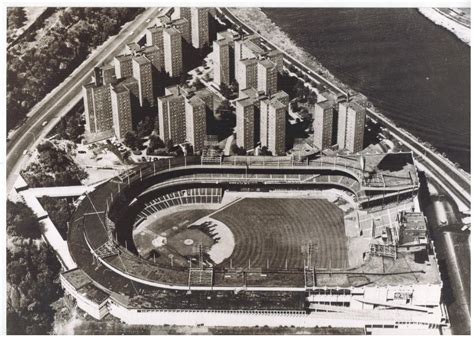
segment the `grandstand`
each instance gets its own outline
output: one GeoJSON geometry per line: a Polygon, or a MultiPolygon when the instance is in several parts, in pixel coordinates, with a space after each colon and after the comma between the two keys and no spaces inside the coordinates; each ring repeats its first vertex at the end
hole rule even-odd
{"type": "Polygon", "coordinates": [[[160,196],[146,203],[144,208],[138,213],[136,222],[134,224],[134,229],[149,216],[162,210],[176,206],[194,204],[220,204],[222,197],[222,188],[193,188],[191,189],[187,189],[176,191],[172,193],[160,196]]]}

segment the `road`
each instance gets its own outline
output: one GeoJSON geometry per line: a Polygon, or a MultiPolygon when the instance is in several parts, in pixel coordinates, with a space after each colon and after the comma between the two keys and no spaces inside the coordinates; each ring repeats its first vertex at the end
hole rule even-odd
{"type": "Polygon", "coordinates": [[[64,81],[47,96],[32,108],[26,121],[14,134],[7,145],[7,194],[12,188],[14,183],[27,159],[28,155],[23,155],[23,151],[32,149],[41,139],[45,137],[58,121],[51,121],[65,112],[65,108],[80,100],[82,96],[82,86],[90,81],[92,73],[94,67],[104,62],[110,62],[114,56],[120,54],[126,44],[133,41],[137,41],[139,37],[143,36],[145,29],[149,25],[148,20],[158,16],[161,12],[169,10],[169,8],[150,8],[141,14],[132,22],[125,24],[123,28],[118,34],[107,41],[94,53],[87,59],[64,81]],[[44,121],[50,121],[44,126],[42,125],[44,121]]]}
{"type": "MultiPolygon", "coordinates": [[[[425,161],[425,165],[431,176],[435,176],[442,181],[443,185],[447,188],[447,192],[454,196],[466,206],[459,205],[460,209],[470,210],[470,177],[466,174],[455,167],[452,163],[419,142],[414,136],[398,127],[391,121],[387,118],[371,109],[367,109],[368,116],[387,128],[397,139],[425,161]]],[[[332,89],[333,91],[347,95],[347,92],[314,71],[289,55],[287,53],[268,41],[259,33],[255,31],[240,20],[235,16],[226,8],[219,8],[220,12],[225,15],[227,19],[241,27],[246,33],[258,35],[264,40],[267,46],[280,50],[284,56],[284,63],[293,65],[311,79],[323,84],[332,89]]]]}

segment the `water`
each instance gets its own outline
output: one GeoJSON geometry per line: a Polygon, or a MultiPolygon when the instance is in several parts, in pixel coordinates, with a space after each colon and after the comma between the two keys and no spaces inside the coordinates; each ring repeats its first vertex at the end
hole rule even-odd
{"type": "Polygon", "coordinates": [[[301,47],[314,56],[334,75],[349,86],[367,96],[369,100],[395,122],[423,140],[428,141],[452,160],[459,163],[465,170],[470,171],[470,47],[457,39],[455,35],[436,25],[422,15],[415,9],[334,9],[268,8],[263,11],[301,47]]]}

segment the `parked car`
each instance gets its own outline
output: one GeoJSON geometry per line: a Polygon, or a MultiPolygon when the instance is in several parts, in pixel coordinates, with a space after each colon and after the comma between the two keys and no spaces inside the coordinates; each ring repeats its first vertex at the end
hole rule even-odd
{"type": "Polygon", "coordinates": [[[49,120],[44,120],[46,121],[43,121],[42,125],[43,127],[47,125],[48,121],[49,120]]]}

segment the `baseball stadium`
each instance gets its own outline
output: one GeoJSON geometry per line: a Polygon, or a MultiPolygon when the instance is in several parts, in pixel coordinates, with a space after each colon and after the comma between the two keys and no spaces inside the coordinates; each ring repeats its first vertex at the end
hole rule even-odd
{"type": "Polygon", "coordinates": [[[369,155],[323,156],[313,160],[297,160],[293,157],[207,157],[190,156],[161,160],[140,165],[102,184],[79,198],[77,208],[69,223],[68,246],[77,268],[63,273],[61,279],[64,288],[84,311],[98,319],[110,314],[129,324],[200,324],[212,326],[240,325],[245,326],[265,325],[359,327],[366,329],[415,327],[436,329],[447,324],[445,309],[441,302],[441,282],[434,248],[429,238],[425,218],[418,208],[417,195],[420,184],[411,152],[369,155]]]}

